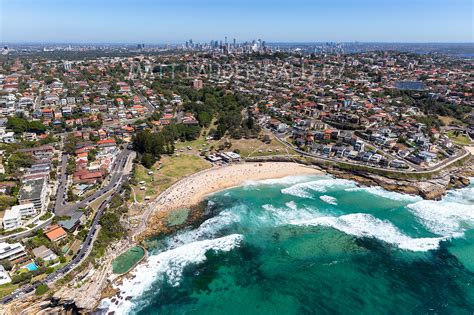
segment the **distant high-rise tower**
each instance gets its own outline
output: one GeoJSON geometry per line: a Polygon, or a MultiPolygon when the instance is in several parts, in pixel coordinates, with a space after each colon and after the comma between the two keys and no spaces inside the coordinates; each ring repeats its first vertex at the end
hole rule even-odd
{"type": "Polygon", "coordinates": [[[236,40],[237,39],[233,38],[233,46],[235,49],[236,45],[236,40]]]}

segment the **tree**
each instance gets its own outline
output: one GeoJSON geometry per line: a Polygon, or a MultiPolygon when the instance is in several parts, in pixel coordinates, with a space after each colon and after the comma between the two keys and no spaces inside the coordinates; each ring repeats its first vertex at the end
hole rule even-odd
{"type": "Polygon", "coordinates": [[[7,126],[8,129],[12,129],[14,133],[22,133],[26,131],[28,127],[28,121],[25,119],[17,117],[8,117],[7,126]]]}
{"type": "Polygon", "coordinates": [[[149,153],[144,153],[141,161],[142,165],[148,169],[149,169],[154,165],[156,161],[153,155],[149,153]]]}
{"type": "Polygon", "coordinates": [[[248,116],[248,117],[246,121],[246,127],[249,129],[253,129],[255,124],[254,125],[254,120],[252,115],[249,111],[248,116]]]}
{"type": "Polygon", "coordinates": [[[49,287],[45,284],[41,284],[37,286],[35,292],[36,295],[42,295],[46,293],[49,289],[49,287]]]}
{"type": "Polygon", "coordinates": [[[28,122],[28,128],[27,126],[28,131],[33,132],[38,134],[40,133],[44,133],[46,130],[46,126],[41,123],[42,122],[36,121],[32,121],[28,122]]]}
{"type": "Polygon", "coordinates": [[[26,131],[37,133],[44,133],[46,130],[46,126],[41,123],[42,122],[36,121],[29,121],[23,118],[19,117],[9,117],[7,123],[7,128],[11,129],[16,133],[22,133],[26,131]]]}
{"type": "Polygon", "coordinates": [[[11,261],[9,261],[5,259],[0,261],[0,265],[2,265],[6,271],[8,271],[12,270],[12,266],[10,262],[11,261]]]}
{"type": "Polygon", "coordinates": [[[212,114],[208,112],[200,112],[197,117],[199,122],[200,126],[204,127],[208,127],[210,124],[212,120],[212,114]]]}
{"type": "Polygon", "coordinates": [[[69,134],[64,144],[64,151],[68,153],[69,154],[74,154],[76,147],[77,141],[73,134],[69,134]]]}
{"type": "Polygon", "coordinates": [[[14,172],[16,171],[20,168],[26,168],[31,167],[32,163],[33,165],[33,157],[23,152],[16,152],[12,154],[8,160],[8,164],[10,172],[14,172]]]}
{"type": "Polygon", "coordinates": [[[268,144],[271,143],[271,140],[269,136],[268,135],[264,135],[262,139],[262,143],[263,142],[268,144]]]}

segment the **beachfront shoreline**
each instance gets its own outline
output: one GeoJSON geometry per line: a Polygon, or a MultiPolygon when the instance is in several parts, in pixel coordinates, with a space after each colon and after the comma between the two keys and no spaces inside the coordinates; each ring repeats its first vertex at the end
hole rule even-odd
{"type": "Polygon", "coordinates": [[[178,209],[185,208],[189,208],[196,205],[207,197],[220,191],[241,185],[248,181],[256,181],[281,178],[289,176],[310,175],[321,175],[326,173],[318,168],[291,162],[247,162],[220,167],[215,167],[201,171],[180,180],[174,184],[158,196],[149,206],[143,216],[143,226],[134,234],[134,238],[143,239],[153,235],[154,216],[162,217],[164,211],[169,212],[178,209]]]}

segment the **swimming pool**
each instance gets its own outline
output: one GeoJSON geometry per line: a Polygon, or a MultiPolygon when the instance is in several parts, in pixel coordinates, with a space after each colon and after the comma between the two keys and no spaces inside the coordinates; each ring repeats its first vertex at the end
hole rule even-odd
{"type": "Polygon", "coordinates": [[[33,271],[38,269],[38,266],[34,263],[36,262],[32,262],[25,266],[25,269],[26,267],[29,271],[33,271]]]}

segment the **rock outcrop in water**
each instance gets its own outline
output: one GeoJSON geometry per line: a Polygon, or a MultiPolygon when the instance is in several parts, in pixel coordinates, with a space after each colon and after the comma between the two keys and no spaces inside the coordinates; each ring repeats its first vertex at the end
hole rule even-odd
{"type": "MultiPolygon", "coordinates": [[[[416,174],[411,174],[407,171],[407,176],[402,176],[405,178],[397,178],[396,173],[392,176],[388,173],[384,176],[367,171],[357,170],[349,170],[341,169],[334,165],[326,165],[313,161],[293,159],[290,158],[291,161],[306,164],[312,164],[320,167],[330,174],[340,178],[356,181],[362,185],[371,186],[379,186],[387,190],[410,194],[418,195],[425,199],[434,200],[439,200],[446,194],[449,189],[456,189],[465,187],[470,184],[469,177],[474,177],[474,157],[471,157],[461,166],[447,168],[437,173],[431,174],[429,179],[421,177],[417,178],[416,174]]],[[[268,160],[286,162],[290,159],[283,157],[270,157],[267,159],[252,159],[252,161],[264,161],[268,160]]]]}
{"type": "MultiPolygon", "coordinates": [[[[151,217],[148,222],[148,225],[153,227],[153,229],[148,229],[144,232],[139,235],[136,239],[137,241],[141,242],[153,237],[158,238],[170,235],[186,227],[198,225],[211,216],[212,216],[212,210],[204,200],[202,202],[189,208],[189,212],[183,223],[179,224],[169,224],[169,220],[170,212],[166,211],[158,212],[151,217]]],[[[178,209],[170,211],[180,211],[178,209]]]]}
{"type": "Polygon", "coordinates": [[[447,169],[442,171],[428,179],[419,178],[397,179],[362,171],[353,171],[351,172],[338,170],[337,168],[327,168],[328,172],[338,177],[356,181],[364,185],[373,186],[380,186],[387,190],[410,194],[415,194],[420,196],[425,199],[434,200],[439,200],[446,194],[449,189],[456,189],[465,187],[469,185],[470,181],[468,177],[474,175],[474,160],[472,157],[463,167],[455,169],[447,169]]]}

